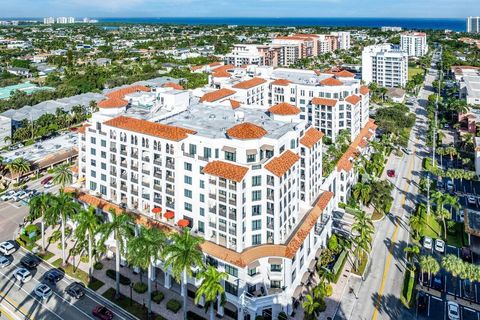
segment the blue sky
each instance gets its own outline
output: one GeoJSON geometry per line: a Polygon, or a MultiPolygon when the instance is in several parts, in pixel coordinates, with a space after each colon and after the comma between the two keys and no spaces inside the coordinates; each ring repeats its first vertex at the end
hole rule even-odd
{"type": "Polygon", "coordinates": [[[480,15],[480,0],[0,0],[0,16],[7,17],[34,17],[67,15],[78,17],[86,16],[91,17],[416,17],[435,18],[440,17],[463,18],[469,15],[480,15]]]}

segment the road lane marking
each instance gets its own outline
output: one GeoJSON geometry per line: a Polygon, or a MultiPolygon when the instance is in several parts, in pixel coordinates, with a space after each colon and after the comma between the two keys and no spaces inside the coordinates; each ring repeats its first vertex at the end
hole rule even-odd
{"type": "Polygon", "coordinates": [[[18,305],[18,303],[13,300],[5,293],[1,290],[0,289],[0,294],[5,301],[6,301],[13,307],[17,310],[25,317],[29,319],[34,320],[34,316],[30,317],[28,316],[28,312],[26,312],[23,308],[18,305]]]}

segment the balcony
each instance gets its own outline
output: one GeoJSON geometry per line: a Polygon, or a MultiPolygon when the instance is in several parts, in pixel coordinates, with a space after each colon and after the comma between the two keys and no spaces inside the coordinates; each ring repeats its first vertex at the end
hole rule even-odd
{"type": "Polygon", "coordinates": [[[237,217],[236,213],[229,213],[229,219],[234,220],[238,219],[237,218],[237,217]]]}
{"type": "Polygon", "coordinates": [[[148,194],[142,194],[142,198],[146,200],[150,200],[150,195],[148,194]]]}
{"type": "Polygon", "coordinates": [[[175,178],[172,176],[167,175],[166,178],[166,180],[172,183],[176,182],[175,181],[175,178]]]}
{"type": "Polygon", "coordinates": [[[167,162],[166,165],[167,168],[171,169],[175,169],[175,167],[174,163],[170,162],[167,162]]]}
{"type": "Polygon", "coordinates": [[[274,210],[270,208],[267,208],[267,214],[274,215],[274,210]]]}
{"type": "Polygon", "coordinates": [[[236,203],[236,199],[231,199],[233,198],[229,199],[229,204],[232,205],[236,206],[237,202],[236,203]]]}
{"type": "Polygon", "coordinates": [[[114,165],[118,164],[117,163],[116,159],[110,159],[110,163],[114,165]]]}
{"type": "Polygon", "coordinates": [[[110,175],[115,176],[117,175],[117,172],[114,170],[110,170],[110,175]]]}
{"type": "Polygon", "coordinates": [[[220,187],[225,188],[226,188],[226,183],[221,181],[220,180],[219,185],[220,187]]]}
{"type": "Polygon", "coordinates": [[[136,171],[138,171],[138,166],[133,166],[132,164],[131,169],[131,170],[136,171]]]}
{"type": "Polygon", "coordinates": [[[219,196],[219,198],[218,198],[220,202],[222,202],[226,203],[226,197],[224,196],[219,196]]]}
{"type": "Polygon", "coordinates": [[[188,152],[183,152],[183,155],[187,157],[193,158],[196,156],[194,154],[186,153],[188,152]]]}
{"type": "Polygon", "coordinates": [[[154,175],[154,177],[161,179],[162,177],[162,176],[161,172],[156,172],[155,170],[154,175]]]}
{"type": "Polygon", "coordinates": [[[219,215],[223,217],[226,217],[227,211],[226,209],[220,208],[219,209],[219,215]]]}
{"type": "Polygon", "coordinates": [[[169,195],[174,196],[175,195],[174,190],[170,188],[166,188],[166,193],[169,195]]]}
{"type": "Polygon", "coordinates": [[[235,191],[236,189],[236,185],[229,185],[229,189],[235,191]]]}
{"type": "Polygon", "coordinates": [[[120,153],[121,154],[125,156],[127,155],[127,151],[126,150],[122,150],[121,148],[120,153]]]}
{"type": "Polygon", "coordinates": [[[161,205],[162,203],[161,198],[154,198],[153,201],[157,204],[161,205]]]}
{"type": "Polygon", "coordinates": [[[142,186],[150,188],[148,187],[150,187],[150,183],[148,182],[142,182],[142,186]]]}
{"type": "Polygon", "coordinates": [[[138,196],[138,190],[132,190],[131,193],[133,195],[138,196]]]}
{"type": "Polygon", "coordinates": [[[133,158],[138,159],[138,152],[134,153],[132,153],[131,156],[133,158]]]}
{"type": "Polygon", "coordinates": [[[116,153],[117,151],[116,147],[112,147],[111,146],[110,151],[116,153]]]}
{"type": "Polygon", "coordinates": [[[121,185],[120,188],[122,191],[127,192],[127,187],[125,185],[121,185]]]}
{"type": "Polygon", "coordinates": [[[155,184],[153,186],[154,190],[156,190],[160,192],[162,192],[162,188],[161,185],[155,184]]]}
{"type": "Polygon", "coordinates": [[[216,223],[214,222],[209,222],[209,227],[212,228],[216,229],[216,223]]]}
{"type": "Polygon", "coordinates": [[[142,173],[148,175],[150,174],[150,170],[144,169],[142,169],[142,173]]]}
{"type": "Polygon", "coordinates": [[[138,178],[136,178],[132,177],[131,180],[132,183],[138,183],[138,178]]]}
{"type": "Polygon", "coordinates": [[[215,185],[216,185],[216,180],[214,179],[209,179],[209,183],[215,185]]]}
{"type": "Polygon", "coordinates": [[[127,163],[125,162],[121,162],[120,165],[121,167],[126,168],[127,168],[127,163]]]}
{"type": "Polygon", "coordinates": [[[111,182],[110,185],[111,187],[116,188],[117,186],[118,185],[114,182],[111,182]]]}
{"type": "Polygon", "coordinates": [[[212,207],[210,207],[209,210],[210,213],[214,213],[215,215],[216,211],[216,206],[212,207]]]}
{"type": "Polygon", "coordinates": [[[168,202],[167,200],[166,205],[166,207],[173,210],[175,209],[175,203],[173,202],[168,202]]]}
{"type": "Polygon", "coordinates": [[[162,166],[160,165],[162,165],[162,161],[159,159],[154,159],[153,163],[156,165],[162,166]]]}
{"type": "Polygon", "coordinates": [[[216,200],[216,194],[212,193],[209,193],[209,198],[215,200],[216,200]]]}
{"type": "Polygon", "coordinates": [[[150,162],[150,158],[148,157],[142,157],[142,161],[146,162],[150,162]]]}

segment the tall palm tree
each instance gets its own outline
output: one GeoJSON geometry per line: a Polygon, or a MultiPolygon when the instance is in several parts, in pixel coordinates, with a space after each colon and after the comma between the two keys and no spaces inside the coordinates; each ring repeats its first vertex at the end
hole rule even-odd
{"type": "Polygon", "coordinates": [[[420,234],[420,232],[423,228],[424,224],[424,220],[419,213],[412,215],[409,220],[409,224],[411,228],[412,233],[414,238],[417,239],[420,234]]]}
{"type": "Polygon", "coordinates": [[[191,235],[189,228],[185,228],[182,232],[173,234],[171,238],[172,241],[170,245],[166,247],[164,251],[165,261],[165,267],[171,267],[173,276],[178,280],[181,279],[183,303],[183,309],[184,319],[186,319],[186,312],[187,292],[186,288],[187,284],[187,276],[192,276],[192,267],[203,265],[203,256],[199,247],[204,240],[201,238],[191,235]]]}
{"type": "Polygon", "coordinates": [[[66,193],[61,189],[59,195],[53,198],[52,204],[47,213],[47,219],[49,224],[53,225],[57,224],[58,220],[62,221],[61,222],[61,229],[62,237],[61,241],[62,247],[62,257],[63,265],[66,265],[65,244],[65,225],[67,220],[75,215],[78,211],[80,207],[78,203],[74,201],[74,200],[71,194],[66,193]]]}
{"type": "Polygon", "coordinates": [[[463,272],[464,266],[463,260],[455,255],[451,254],[448,254],[442,258],[442,265],[448,273],[449,271],[455,279],[454,284],[454,296],[456,299],[457,285],[459,275],[463,272]]]}
{"type": "Polygon", "coordinates": [[[415,271],[415,260],[417,260],[419,255],[420,255],[420,249],[418,246],[414,245],[410,245],[404,248],[404,252],[406,253],[406,257],[408,262],[411,267],[412,265],[412,271],[415,271]]]}
{"type": "Polygon", "coordinates": [[[436,259],[429,255],[425,256],[421,256],[420,259],[419,266],[420,264],[420,269],[422,273],[422,284],[423,282],[423,274],[426,273],[428,274],[428,278],[429,282],[432,274],[436,274],[440,269],[440,265],[436,259]]]}
{"type": "Polygon", "coordinates": [[[360,183],[355,184],[353,188],[353,192],[352,193],[355,200],[360,202],[367,206],[370,204],[372,196],[372,188],[370,184],[366,183],[358,182],[360,183]]]}
{"type": "Polygon", "coordinates": [[[52,194],[48,193],[44,193],[36,196],[31,199],[29,203],[29,216],[32,221],[36,219],[41,218],[41,226],[42,248],[42,252],[45,252],[45,216],[52,204],[52,200],[53,198],[52,194]]]}
{"type": "Polygon", "coordinates": [[[152,288],[151,284],[153,276],[154,263],[159,260],[166,243],[166,236],[159,228],[150,228],[148,229],[142,226],[139,231],[137,236],[131,239],[127,244],[128,252],[128,258],[131,264],[144,270],[148,268],[148,311],[151,315],[151,298],[152,288]]]}
{"type": "Polygon", "coordinates": [[[55,167],[53,175],[53,182],[56,184],[61,186],[62,188],[72,183],[73,180],[70,166],[72,166],[68,163],[64,163],[55,167]]]}
{"type": "Polygon", "coordinates": [[[5,164],[5,169],[8,170],[12,178],[16,175],[17,183],[18,183],[21,176],[26,173],[30,172],[31,168],[31,166],[30,162],[20,157],[21,158],[17,158],[12,161],[5,164]]]}
{"type": "Polygon", "coordinates": [[[445,153],[450,156],[451,161],[453,161],[453,156],[457,155],[457,153],[458,153],[456,148],[452,146],[449,146],[445,148],[445,153]]]}
{"type": "Polygon", "coordinates": [[[205,304],[206,309],[210,311],[210,320],[215,320],[214,305],[219,297],[221,301],[225,301],[225,292],[224,288],[223,281],[228,278],[228,274],[225,272],[219,272],[214,266],[208,265],[206,269],[201,272],[197,275],[197,278],[202,280],[201,284],[195,294],[195,304],[199,303],[202,297],[204,298],[205,304]]]}
{"type": "Polygon", "coordinates": [[[308,294],[305,296],[305,300],[302,305],[302,306],[304,310],[304,320],[315,320],[317,319],[319,315],[321,310],[321,306],[317,299],[312,296],[312,295],[308,294]]]}
{"type": "Polygon", "coordinates": [[[116,298],[120,297],[119,296],[120,290],[120,256],[121,252],[125,252],[124,244],[128,242],[128,240],[132,238],[134,233],[133,230],[134,220],[131,216],[124,213],[117,215],[113,209],[110,211],[111,217],[111,221],[105,223],[99,228],[99,232],[102,236],[99,242],[100,244],[105,243],[110,236],[114,237],[116,244],[116,264],[116,298]]]}
{"type": "Polygon", "coordinates": [[[78,225],[75,231],[76,237],[80,240],[87,238],[88,244],[89,275],[90,280],[92,276],[92,271],[93,261],[92,257],[94,237],[98,230],[100,223],[100,219],[96,212],[94,207],[91,206],[87,209],[81,209],[75,217],[75,221],[77,221],[78,225]]]}

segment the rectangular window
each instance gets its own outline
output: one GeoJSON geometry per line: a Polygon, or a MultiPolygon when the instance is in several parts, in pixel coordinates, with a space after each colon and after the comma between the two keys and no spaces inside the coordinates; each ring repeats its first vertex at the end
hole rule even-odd
{"type": "Polygon", "coordinates": [[[184,192],[184,196],[188,198],[192,198],[192,191],[190,190],[185,189],[184,192]]]}
{"type": "Polygon", "coordinates": [[[106,170],[106,163],[101,163],[101,168],[102,170],[106,170]]]}
{"type": "Polygon", "coordinates": [[[102,147],[106,147],[106,140],[101,140],[101,145],[102,147]]]}
{"type": "Polygon", "coordinates": [[[192,178],[188,176],[184,176],[184,183],[187,184],[192,185],[192,178]]]}
{"type": "Polygon", "coordinates": [[[273,288],[281,288],[281,281],[277,280],[271,280],[271,282],[270,287],[273,288]]]}
{"type": "Polygon", "coordinates": [[[95,178],[96,176],[96,171],[91,170],[91,177],[95,178]]]}
{"type": "Polygon", "coordinates": [[[238,277],[238,269],[234,267],[227,264],[225,264],[225,272],[231,275],[231,276],[238,277]]]}
{"type": "Polygon", "coordinates": [[[189,145],[189,153],[192,155],[196,155],[196,145],[190,144],[189,145]]]}
{"type": "Polygon", "coordinates": [[[91,181],[90,184],[90,190],[95,191],[97,187],[97,184],[96,183],[91,181]]]}
{"type": "Polygon", "coordinates": [[[204,233],[205,231],[205,226],[204,222],[200,221],[198,223],[198,231],[204,233]]]}
{"type": "Polygon", "coordinates": [[[261,220],[253,220],[252,223],[252,230],[254,231],[261,230],[261,220]]]}
{"type": "Polygon", "coordinates": [[[205,195],[204,194],[200,194],[200,202],[204,203],[205,201],[205,195]]]}
{"type": "Polygon", "coordinates": [[[260,215],[261,213],[261,205],[255,205],[253,206],[252,207],[252,215],[255,216],[260,215]]]}
{"type": "Polygon", "coordinates": [[[102,181],[106,181],[106,179],[107,179],[105,174],[101,174],[101,179],[102,181]]]}
{"type": "Polygon", "coordinates": [[[253,176],[252,179],[252,186],[260,186],[261,184],[261,176],[253,176]]]}
{"type": "Polygon", "coordinates": [[[250,154],[252,155],[247,155],[247,162],[250,163],[255,162],[256,160],[256,155],[254,154],[250,154]]]}
{"type": "Polygon", "coordinates": [[[186,203],[185,201],[184,205],[184,209],[190,212],[192,212],[192,205],[190,203],[186,203]]]}
{"type": "Polygon", "coordinates": [[[96,144],[96,138],[95,137],[91,137],[91,139],[90,139],[92,144],[96,144]]]}
{"type": "Polygon", "coordinates": [[[211,148],[204,147],[204,158],[209,159],[211,156],[211,148]]]}
{"type": "Polygon", "coordinates": [[[255,190],[257,191],[252,191],[252,201],[256,201],[261,200],[261,190],[255,190]]]}
{"type": "Polygon", "coordinates": [[[96,155],[96,150],[92,148],[91,149],[91,155],[96,155]]]}
{"type": "Polygon", "coordinates": [[[105,151],[101,151],[101,158],[106,159],[107,155],[105,151]]]}
{"type": "Polygon", "coordinates": [[[225,290],[226,292],[235,296],[238,296],[238,286],[227,281],[225,281],[225,290]]]}
{"type": "Polygon", "coordinates": [[[271,264],[271,266],[270,271],[275,272],[281,272],[282,270],[282,268],[280,264],[271,264]]]}
{"type": "Polygon", "coordinates": [[[235,153],[230,152],[226,151],[225,152],[225,160],[231,161],[235,162],[233,161],[236,161],[236,158],[235,153]]]}
{"type": "Polygon", "coordinates": [[[205,209],[204,208],[200,208],[200,216],[204,216],[205,214],[205,209]]]}
{"type": "Polygon", "coordinates": [[[248,275],[253,277],[254,276],[257,274],[257,268],[249,268],[248,271],[248,275]]]}
{"type": "Polygon", "coordinates": [[[257,234],[259,235],[253,235],[252,238],[252,245],[257,245],[261,244],[261,235],[257,234]]]}
{"type": "Polygon", "coordinates": [[[205,182],[202,180],[200,180],[200,188],[203,189],[205,188],[205,182]]]}
{"type": "Polygon", "coordinates": [[[192,164],[185,162],[184,165],[184,169],[187,171],[192,171],[192,164]]]}
{"type": "Polygon", "coordinates": [[[106,195],[107,194],[107,190],[106,186],[102,185],[100,185],[100,192],[102,195],[106,195]]]}

